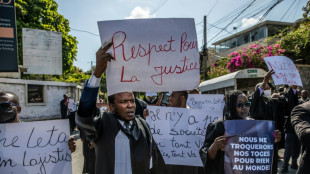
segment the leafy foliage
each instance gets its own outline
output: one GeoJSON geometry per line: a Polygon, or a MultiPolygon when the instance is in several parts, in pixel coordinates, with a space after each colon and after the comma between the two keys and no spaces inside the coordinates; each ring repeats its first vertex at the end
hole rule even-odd
{"type": "Polygon", "coordinates": [[[287,33],[283,32],[276,36],[277,37],[281,39],[278,42],[286,51],[285,55],[291,58],[299,63],[304,63],[309,64],[310,62],[310,20],[306,19],[298,24],[292,31],[287,33]]]}
{"type": "Polygon", "coordinates": [[[207,73],[208,78],[210,79],[214,78],[230,73],[226,67],[227,65],[228,58],[223,58],[219,60],[214,64],[212,65],[207,73]]]}
{"type": "Polygon", "coordinates": [[[305,8],[304,6],[302,10],[305,11],[303,15],[304,18],[306,18],[310,17],[310,0],[309,0],[306,5],[305,8]]]}

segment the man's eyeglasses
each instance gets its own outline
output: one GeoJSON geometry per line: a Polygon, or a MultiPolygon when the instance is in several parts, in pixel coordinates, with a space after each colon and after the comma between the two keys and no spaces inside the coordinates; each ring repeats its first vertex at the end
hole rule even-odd
{"type": "Polygon", "coordinates": [[[7,101],[5,102],[0,103],[0,106],[3,107],[9,107],[16,106],[17,108],[18,105],[12,102],[7,101]]]}
{"type": "Polygon", "coordinates": [[[241,108],[246,107],[250,107],[251,106],[251,102],[246,102],[244,103],[238,103],[236,106],[241,109],[241,108]]]}

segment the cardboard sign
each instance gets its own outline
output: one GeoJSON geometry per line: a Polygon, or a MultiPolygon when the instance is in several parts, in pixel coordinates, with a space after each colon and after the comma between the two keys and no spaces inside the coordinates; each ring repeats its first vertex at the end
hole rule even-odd
{"type": "Polygon", "coordinates": [[[292,60],[287,57],[283,56],[271,56],[273,57],[268,57],[264,58],[265,61],[269,70],[273,70],[272,69],[276,72],[272,76],[275,85],[284,85],[284,84],[301,86],[302,88],[302,83],[299,72],[292,60]]]}
{"type": "Polygon", "coordinates": [[[152,134],[164,159],[166,164],[180,165],[195,166],[203,166],[200,158],[199,151],[203,145],[205,137],[206,129],[209,123],[217,120],[222,117],[215,112],[208,110],[194,109],[178,108],[166,107],[148,106],[149,112],[149,116],[147,117],[147,121],[150,126],[152,134]]]}
{"type": "Polygon", "coordinates": [[[199,86],[200,79],[199,74],[200,69],[197,39],[194,20],[192,19],[172,19],[140,19],[130,20],[104,21],[98,22],[99,31],[103,47],[109,43],[114,42],[108,51],[115,59],[108,64],[107,72],[107,87],[108,95],[126,91],[139,91],[143,92],[154,91],[152,92],[190,90],[199,86]]]}
{"type": "Polygon", "coordinates": [[[55,120],[49,121],[28,122],[20,123],[0,124],[0,173],[7,174],[11,173],[18,174],[26,174],[30,173],[41,174],[67,174],[72,173],[71,154],[67,144],[70,135],[69,132],[69,125],[68,120],[55,120]]]}
{"type": "Polygon", "coordinates": [[[224,99],[224,95],[222,94],[189,94],[188,97],[186,105],[193,109],[202,109],[215,110],[220,112],[219,115],[221,115],[223,114],[223,110],[225,103],[223,99],[224,99]]]}
{"type": "Polygon", "coordinates": [[[225,136],[233,136],[228,139],[228,142],[225,148],[225,152],[224,169],[226,174],[245,173],[252,173],[269,174],[271,173],[274,144],[274,136],[273,134],[275,129],[273,121],[253,120],[228,120],[224,121],[225,129],[225,136]]]}

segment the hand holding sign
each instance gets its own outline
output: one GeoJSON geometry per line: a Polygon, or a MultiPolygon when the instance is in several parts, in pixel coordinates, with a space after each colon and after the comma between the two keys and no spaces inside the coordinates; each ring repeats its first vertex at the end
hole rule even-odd
{"type": "Polygon", "coordinates": [[[266,90],[267,87],[266,86],[269,82],[272,75],[275,73],[274,70],[272,70],[268,71],[268,72],[264,77],[263,83],[261,84],[261,88],[265,90],[266,90]]]}
{"type": "Polygon", "coordinates": [[[214,160],[216,158],[217,154],[218,151],[220,150],[225,151],[226,142],[227,140],[225,136],[220,136],[216,138],[208,150],[208,157],[209,159],[214,160]]]}
{"type": "Polygon", "coordinates": [[[103,49],[100,47],[96,54],[96,68],[94,72],[94,76],[98,77],[96,78],[101,78],[101,76],[105,71],[107,67],[108,62],[109,62],[113,59],[114,59],[110,54],[106,53],[108,49],[112,46],[112,43],[110,43],[103,48],[103,49]]]}

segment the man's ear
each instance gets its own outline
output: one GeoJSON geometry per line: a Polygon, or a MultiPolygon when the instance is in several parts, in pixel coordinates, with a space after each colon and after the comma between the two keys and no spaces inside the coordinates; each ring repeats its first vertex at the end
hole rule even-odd
{"type": "Polygon", "coordinates": [[[17,108],[17,112],[20,113],[21,111],[21,107],[19,105],[17,108]]]}
{"type": "Polygon", "coordinates": [[[110,103],[109,106],[110,113],[111,111],[113,114],[114,110],[114,104],[110,103]]]}

